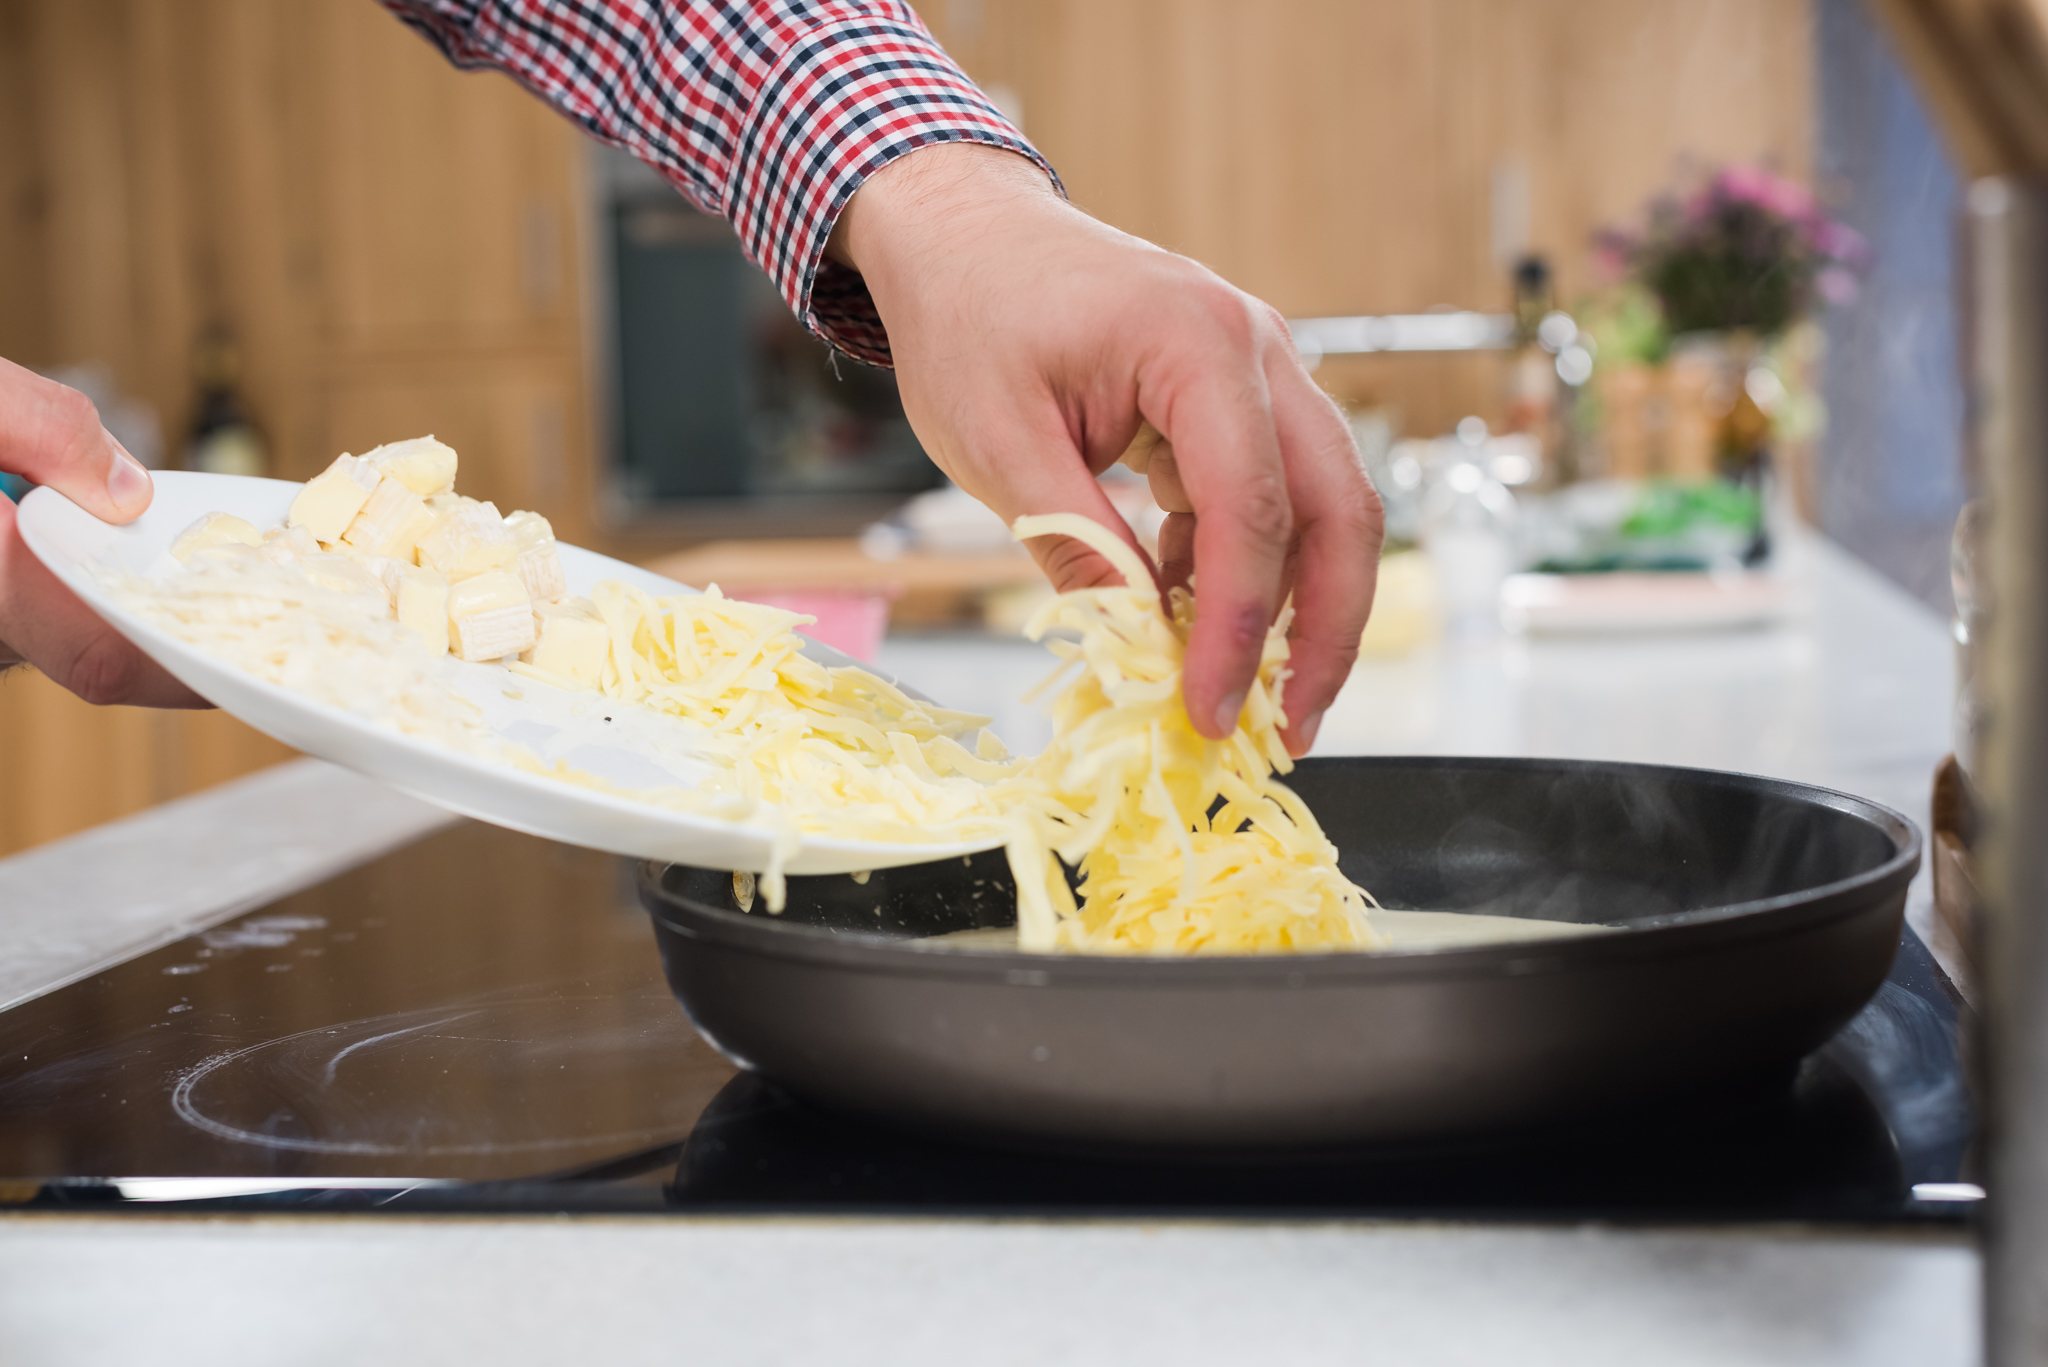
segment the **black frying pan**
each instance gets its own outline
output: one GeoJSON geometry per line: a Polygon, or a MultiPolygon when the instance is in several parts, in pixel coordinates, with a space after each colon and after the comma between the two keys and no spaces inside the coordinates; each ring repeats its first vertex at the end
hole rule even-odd
{"type": "Polygon", "coordinates": [[[1306,760],[1290,779],[1341,851],[1344,871],[1390,906],[1602,923],[1623,928],[1606,934],[1425,952],[1163,958],[1034,955],[931,947],[916,938],[1015,921],[1002,853],[876,872],[863,886],[847,876],[793,878],[783,914],[739,910],[730,872],[647,864],[641,878],[671,986],[699,1029],[724,1053],[803,1097],[842,1110],[1008,1142],[1232,1148],[1343,1144],[1483,1133],[1783,1074],[1848,1020],[1879,987],[1898,942],[1906,889],[1919,861],[1919,833],[1899,814],[1864,800],[1797,783],[1706,771],[1578,761],[1418,758],[1306,760]]]}

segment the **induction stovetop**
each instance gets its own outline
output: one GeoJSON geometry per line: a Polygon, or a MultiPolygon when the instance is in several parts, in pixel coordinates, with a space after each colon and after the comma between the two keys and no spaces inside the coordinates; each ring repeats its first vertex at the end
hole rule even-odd
{"type": "Polygon", "coordinates": [[[630,862],[466,821],[264,908],[0,1013],[0,1202],[25,1207],[345,1210],[1058,1213],[1915,1222],[1966,1217],[1972,1113],[1958,1054],[1958,1009],[1946,980],[1910,931],[1880,995],[1783,1087],[1749,1095],[1701,1097],[1676,1110],[1487,1141],[1353,1152],[1177,1160],[1121,1155],[1092,1159],[986,1150],[884,1129],[817,1110],[736,1069],[699,1038],[667,991],[630,862]]]}

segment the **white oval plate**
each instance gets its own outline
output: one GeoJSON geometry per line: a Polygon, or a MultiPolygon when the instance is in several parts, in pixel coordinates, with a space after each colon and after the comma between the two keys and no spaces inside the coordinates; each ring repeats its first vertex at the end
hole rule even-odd
{"type": "MultiPolygon", "coordinates": [[[[207,511],[228,511],[264,529],[281,523],[300,485],[283,481],[181,472],[157,472],[152,507],[128,527],[107,525],[50,488],[34,489],[22,502],[17,521],[27,545],[70,590],[182,682],[223,710],[292,747],[370,776],[459,813],[537,836],[639,858],[759,872],[770,862],[770,837],[767,831],[662,808],[530,774],[408,735],[276,686],[206,654],[113,602],[87,567],[98,563],[142,574],[164,563],[172,539],[207,511]]],[[[455,692],[482,707],[492,733],[626,787],[696,786],[709,771],[690,755],[693,725],[644,707],[554,688],[495,665],[451,661],[455,692]]],[[[899,844],[812,837],[785,866],[793,875],[846,873],[962,855],[994,844],[899,844]]],[[[570,592],[585,595],[601,580],[618,579],[662,596],[696,590],[628,564],[564,544],[559,550],[570,592]]],[[[807,640],[803,654],[826,665],[860,664],[829,647],[807,640]]]]}

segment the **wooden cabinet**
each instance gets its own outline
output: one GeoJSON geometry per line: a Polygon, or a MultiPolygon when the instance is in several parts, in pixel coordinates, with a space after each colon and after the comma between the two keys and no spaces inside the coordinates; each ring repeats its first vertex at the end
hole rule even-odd
{"type": "MultiPolygon", "coordinates": [[[[581,134],[500,75],[463,75],[369,0],[0,0],[0,355],[39,367],[98,360],[158,410],[174,449],[190,422],[189,354],[201,328],[225,325],[241,345],[248,403],[272,446],[274,474],[304,479],[343,451],[431,431],[462,451],[464,491],[548,515],[564,538],[589,543],[594,533],[581,231],[581,134]]],[[[289,751],[223,716],[89,709],[27,670],[0,679],[0,853],[22,848],[274,762],[289,751]]]]}

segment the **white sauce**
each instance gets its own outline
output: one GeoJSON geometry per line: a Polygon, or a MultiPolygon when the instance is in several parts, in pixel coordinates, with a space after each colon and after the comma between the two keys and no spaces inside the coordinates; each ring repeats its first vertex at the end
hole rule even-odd
{"type": "MultiPolygon", "coordinates": [[[[1381,951],[1418,951],[1595,934],[1615,929],[1609,926],[1468,913],[1375,909],[1368,914],[1372,925],[1388,938],[1381,951]]],[[[1015,926],[964,930],[922,939],[918,946],[945,950],[1014,951],[1018,946],[1015,926]]]]}

